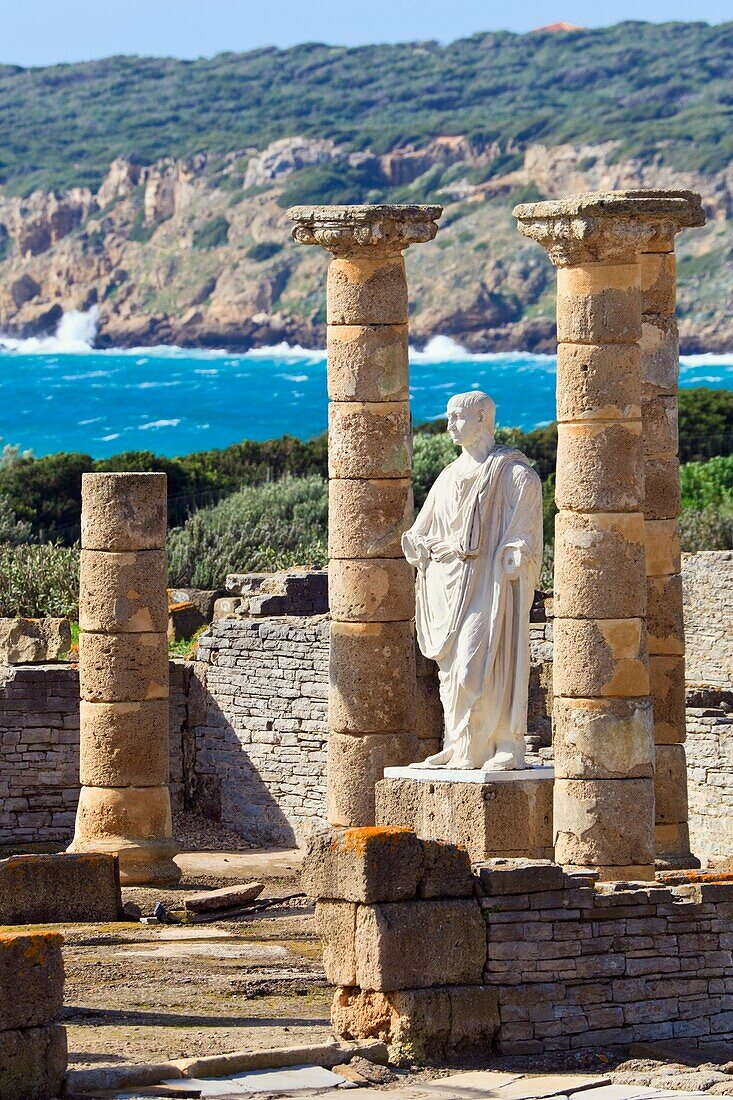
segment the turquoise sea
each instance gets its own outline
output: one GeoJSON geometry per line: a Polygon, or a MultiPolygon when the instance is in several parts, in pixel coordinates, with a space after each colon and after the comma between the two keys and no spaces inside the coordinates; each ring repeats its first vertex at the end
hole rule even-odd
{"type": "MultiPolygon", "coordinates": [[[[94,349],[95,317],[93,313],[65,315],[55,336],[18,341],[0,336],[0,438],[40,455],[61,451],[78,451],[100,458],[128,450],[149,450],[169,456],[224,446],[243,439],[263,440],[287,433],[306,439],[326,428],[325,354],[282,345],[241,354],[162,347],[99,351],[94,349]]],[[[555,357],[525,353],[471,354],[446,337],[437,336],[420,352],[411,353],[411,394],[415,423],[441,416],[452,393],[481,388],[495,397],[499,424],[529,429],[554,419],[555,357]]],[[[733,351],[728,355],[701,355],[682,358],[681,385],[733,389],[733,351]]]]}

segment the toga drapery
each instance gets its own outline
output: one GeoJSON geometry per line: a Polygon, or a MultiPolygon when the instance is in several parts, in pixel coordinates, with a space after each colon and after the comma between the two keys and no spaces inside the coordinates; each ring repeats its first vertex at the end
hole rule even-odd
{"type": "Polygon", "coordinates": [[[425,547],[444,558],[429,557],[423,569],[418,568],[416,586],[416,629],[421,651],[439,665],[441,699],[445,715],[445,746],[454,748],[449,767],[479,767],[508,741],[516,746],[523,762],[523,738],[526,731],[529,666],[529,614],[542,560],[542,489],[539,477],[521,453],[504,446],[495,446],[483,463],[463,454],[439,474],[412,528],[403,537],[404,553],[413,566],[425,559],[425,547]],[[505,550],[521,550],[521,566],[513,578],[501,566],[505,550]]]}

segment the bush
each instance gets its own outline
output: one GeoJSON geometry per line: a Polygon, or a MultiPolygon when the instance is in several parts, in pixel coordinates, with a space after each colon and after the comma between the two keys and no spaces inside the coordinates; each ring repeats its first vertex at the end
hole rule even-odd
{"type": "Polygon", "coordinates": [[[705,509],[733,503],[733,455],[717,456],[704,462],[690,462],[681,466],[680,473],[683,507],[705,509]]]}
{"type": "Polygon", "coordinates": [[[257,262],[263,262],[271,258],[282,250],[282,244],[274,241],[264,241],[256,243],[249,248],[246,253],[247,257],[257,262]]]}
{"type": "Polygon", "coordinates": [[[229,226],[229,221],[224,215],[220,215],[208,221],[199,229],[194,232],[193,241],[193,247],[197,249],[213,249],[224,245],[228,242],[229,226]]]}
{"type": "Polygon", "coordinates": [[[721,508],[709,506],[701,509],[691,508],[684,509],[680,518],[680,535],[682,551],[693,552],[716,550],[733,550],[733,505],[727,505],[721,508]]]}
{"type": "Polygon", "coordinates": [[[78,618],[79,572],[79,552],[77,547],[64,547],[52,544],[38,545],[6,545],[0,545],[0,617],[40,617],[44,616],[78,618]]]}
{"type": "Polygon", "coordinates": [[[421,508],[433,483],[441,471],[458,456],[458,451],[446,431],[439,434],[420,433],[415,435],[413,446],[413,485],[416,510],[421,508]]]}
{"type": "Polygon", "coordinates": [[[228,572],[271,571],[295,565],[321,567],[327,562],[327,519],[328,497],[327,483],[319,475],[305,478],[291,479],[241,490],[215,506],[201,509],[189,518],[182,527],[173,529],[168,535],[169,583],[173,586],[220,587],[228,572]]]}

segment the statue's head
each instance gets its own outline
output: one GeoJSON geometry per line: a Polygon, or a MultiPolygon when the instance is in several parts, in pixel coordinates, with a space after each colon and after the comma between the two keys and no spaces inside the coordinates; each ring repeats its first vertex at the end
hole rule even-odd
{"type": "Polygon", "coordinates": [[[471,446],[484,441],[493,442],[495,423],[495,403],[491,397],[480,391],[471,391],[466,393],[458,394],[450,398],[447,407],[448,432],[453,442],[462,447],[471,446]]]}

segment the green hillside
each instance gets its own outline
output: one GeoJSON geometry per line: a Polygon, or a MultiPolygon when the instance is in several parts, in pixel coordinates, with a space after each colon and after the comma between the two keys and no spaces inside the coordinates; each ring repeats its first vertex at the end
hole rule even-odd
{"type": "Polygon", "coordinates": [[[194,61],[125,57],[38,69],[0,66],[0,183],[9,194],[84,184],[97,187],[115,156],[137,157],[145,164],[167,155],[181,157],[200,150],[225,152],[296,134],[333,138],[352,150],[388,151],[397,145],[420,144],[440,134],[465,134],[479,142],[498,142],[505,154],[484,171],[500,175],[528,141],[554,144],[620,140],[619,159],[633,154],[705,173],[721,169],[733,158],[733,24],[673,23],[658,25],[630,22],[603,29],[520,35],[505,33],[481,34],[443,46],[433,42],[371,46],[355,49],[308,44],[285,50],[267,49],[194,61]]]}

